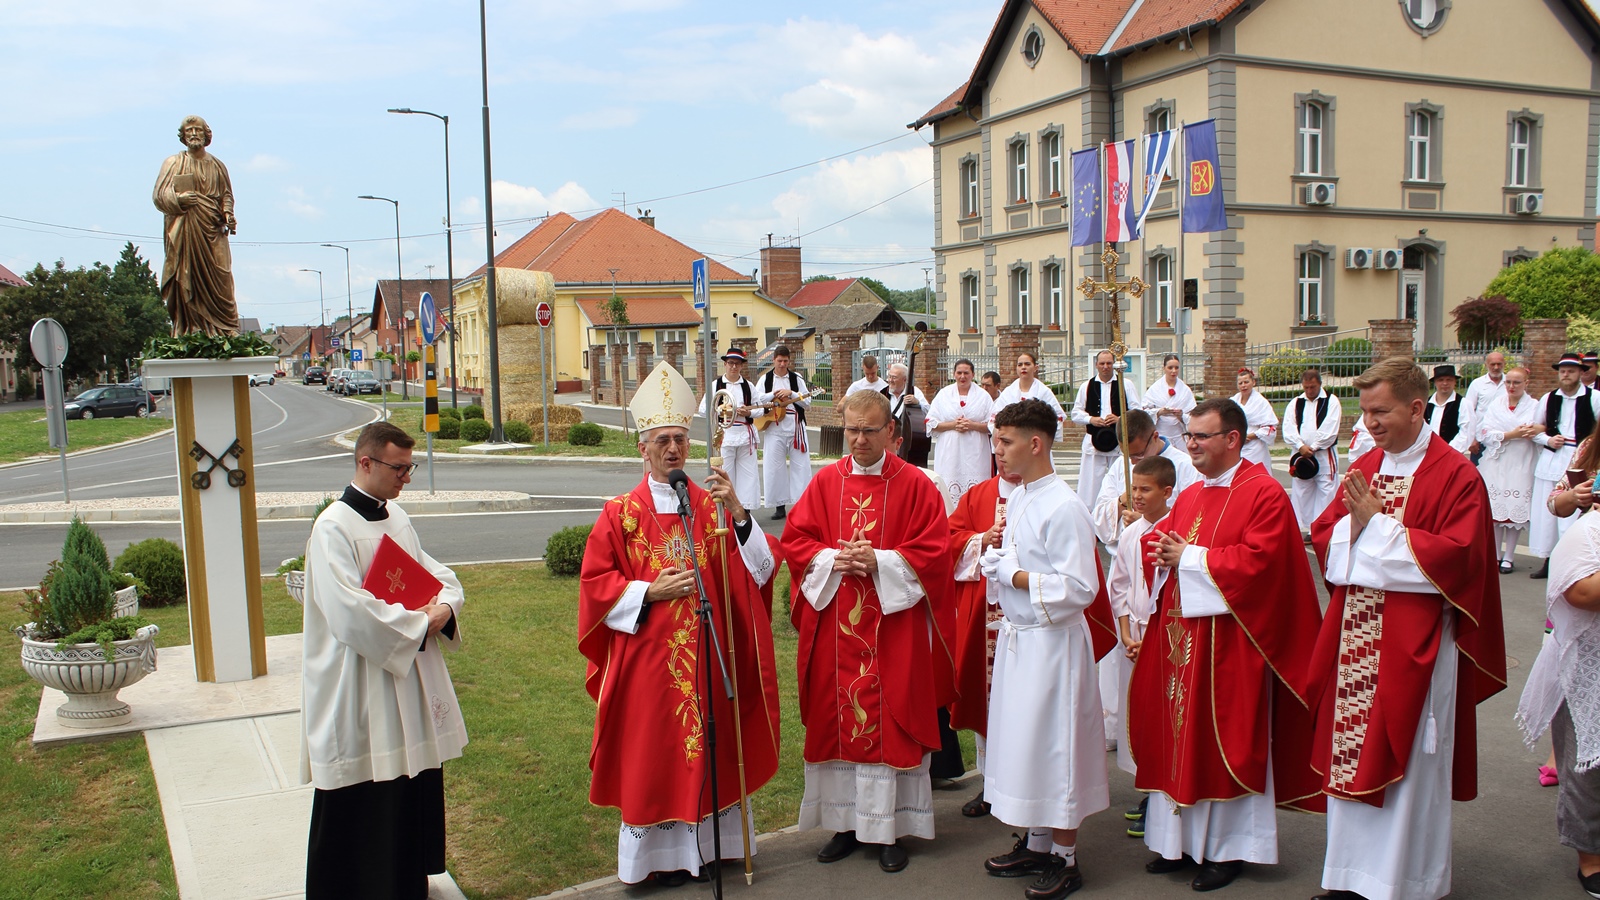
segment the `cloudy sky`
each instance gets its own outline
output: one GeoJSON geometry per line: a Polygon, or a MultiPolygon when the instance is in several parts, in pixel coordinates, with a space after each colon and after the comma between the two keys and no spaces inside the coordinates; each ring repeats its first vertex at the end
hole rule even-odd
{"type": "MultiPolygon", "coordinates": [[[[369,193],[399,200],[406,277],[445,276],[442,126],[434,118],[385,114],[389,106],[449,114],[456,272],[469,272],[485,260],[478,8],[471,0],[232,0],[216,3],[108,0],[0,0],[0,74],[6,190],[0,194],[0,263],[22,275],[36,264],[112,262],[128,238],[159,268],[161,217],[149,197],[162,158],[180,151],[175,128],[186,113],[206,116],[216,135],[211,150],[231,168],[239,225],[232,252],[241,312],[269,324],[319,321],[318,278],[299,269],[321,269],[327,308],[346,308],[345,255],[320,243],[349,245],[356,307],[370,302],[373,279],[396,274],[393,207],[356,198],[369,193]]],[[[551,211],[586,215],[607,206],[651,209],[664,231],[744,272],[754,268],[762,235],[802,235],[807,274],[871,274],[896,287],[920,287],[931,260],[931,155],[925,137],[904,127],[965,79],[1000,4],[929,0],[818,0],[800,5],[677,0],[488,0],[496,246],[502,249],[551,211]]]]}

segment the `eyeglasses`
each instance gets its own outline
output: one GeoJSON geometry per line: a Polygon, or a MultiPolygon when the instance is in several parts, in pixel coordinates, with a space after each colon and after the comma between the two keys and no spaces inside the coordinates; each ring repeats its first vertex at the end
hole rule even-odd
{"type": "Polygon", "coordinates": [[[861,428],[848,426],[843,428],[843,432],[845,436],[850,438],[861,437],[870,437],[874,436],[888,427],[887,425],[870,428],[861,428]]]}
{"type": "Polygon", "coordinates": [[[366,457],[370,462],[384,466],[393,470],[403,476],[409,476],[414,473],[418,466],[417,462],[407,465],[395,464],[371,457],[366,457]]]}
{"type": "Polygon", "coordinates": [[[669,446],[687,446],[689,442],[687,435],[664,435],[653,439],[649,442],[656,447],[664,449],[669,446]]]}
{"type": "Polygon", "coordinates": [[[1187,442],[1198,443],[1219,436],[1229,433],[1230,432],[1184,432],[1179,436],[1187,442]]]}

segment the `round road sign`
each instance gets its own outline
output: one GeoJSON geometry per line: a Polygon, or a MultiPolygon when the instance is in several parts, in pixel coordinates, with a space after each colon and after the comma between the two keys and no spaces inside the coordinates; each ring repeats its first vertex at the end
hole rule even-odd
{"type": "Polygon", "coordinates": [[[538,324],[543,327],[549,327],[553,320],[553,310],[549,302],[545,301],[541,301],[537,304],[536,311],[536,319],[538,324]]]}
{"type": "Polygon", "coordinates": [[[67,354],[68,348],[68,340],[64,328],[52,318],[44,318],[37,321],[31,330],[30,339],[30,348],[37,363],[44,368],[53,368],[61,366],[67,354]]]}

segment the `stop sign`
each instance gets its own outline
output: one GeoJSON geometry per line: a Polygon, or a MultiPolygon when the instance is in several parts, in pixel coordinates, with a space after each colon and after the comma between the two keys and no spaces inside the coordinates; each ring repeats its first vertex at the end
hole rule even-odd
{"type": "Polygon", "coordinates": [[[538,324],[543,327],[549,327],[553,320],[553,310],[549,302],[542,301],[537,304],[536,311],[536,319],[538,324]]]}

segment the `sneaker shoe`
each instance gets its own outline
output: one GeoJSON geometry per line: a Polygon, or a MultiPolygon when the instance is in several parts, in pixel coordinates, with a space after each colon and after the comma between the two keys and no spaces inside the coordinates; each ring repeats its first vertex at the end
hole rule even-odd
{"type": "Polygon", "coordinates": [[[1141,819],[1144,817],[1148,807],[1148,794],[1137,805],[1126,810],[1124,814],[1124,818],[1131,821],[1141,819]]]}
{"type": "Polygon", "coordinates": [[[1044,870],[1034,882],[1024,891],[1026,900],[1058,900],[1071,894],[1083,886],[1083,879],[1077,864],[1069,865],[1064,858],[1053,854],[1047,854],[1049,860],[1044,870]]]}
{"type": "Polygon", "coordinates": [[[1017,877],[1042,873],[1051,859],[1060,859],[1049,852],[1028,849],[1028,836],[1013,834],[1017,839],[1012,849],[1007,853],[986,859],[984,865],[987,872],[991,875],[999,877],[1017,877]]]}
{"type": "Polygon", "coordinates": [[[1600,899],[1600,872],[1585,876],[1580,870],[1578,874],[1578,879],[1582,888],[1590,897],[1600,899]]]}
{"type": "Polygon", "coordinates": [[[1145,817],[1141,816],[1136,819],[1131,821],[1126,829],[1127,836],[1133,838],[1143,838],[1145,835],[1145,817]]]}

